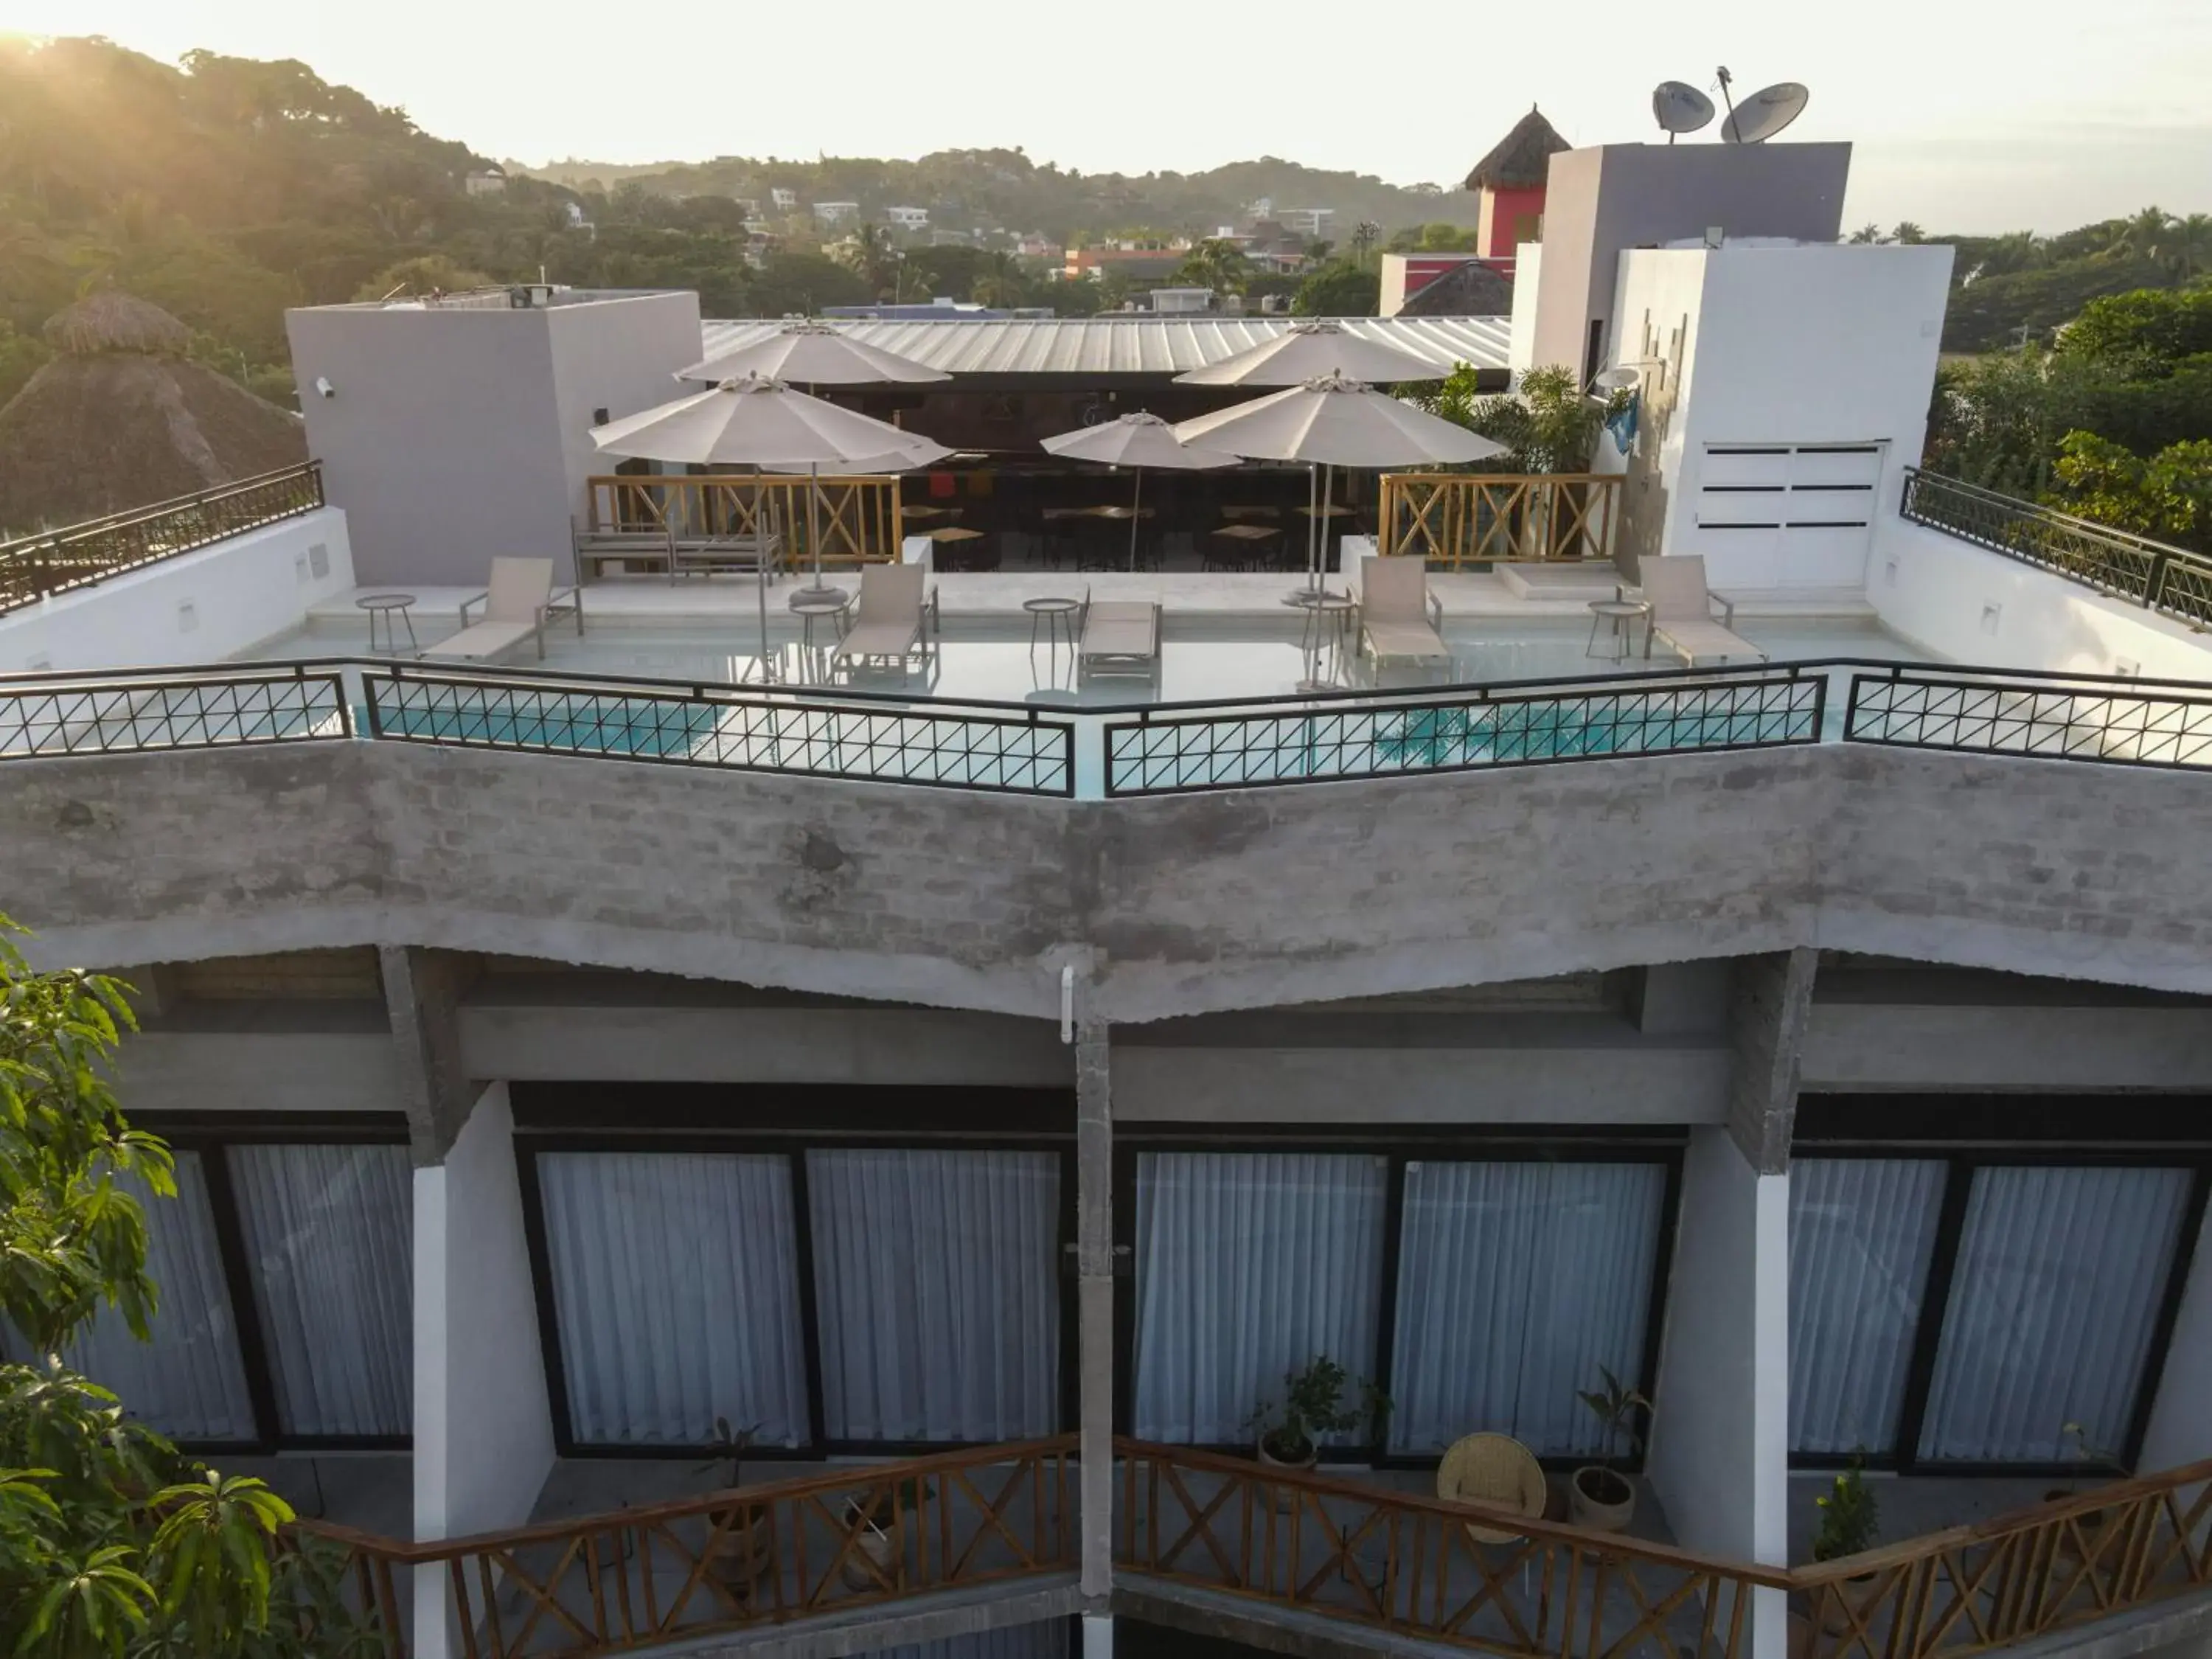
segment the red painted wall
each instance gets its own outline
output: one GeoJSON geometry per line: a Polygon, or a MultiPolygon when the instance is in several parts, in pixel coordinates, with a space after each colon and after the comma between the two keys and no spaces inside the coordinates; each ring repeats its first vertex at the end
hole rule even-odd
{"type": "Polygon", "coordinates": [[[1545,205],[1546,188],[1540,185],[1530,188],[1486,192],[1488,196],[1490,236],[1488,243],[1480,250],[1486,258],[1513,261],[1517,240],[1516,222],[1523,217],[1540,221],[1545,205]]]}

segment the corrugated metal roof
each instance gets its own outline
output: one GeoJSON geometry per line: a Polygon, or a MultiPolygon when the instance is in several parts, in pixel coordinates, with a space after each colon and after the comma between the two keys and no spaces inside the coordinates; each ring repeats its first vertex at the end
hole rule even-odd
{"type": "MultiPolygon", "coordinates": [[[[956,375],[1059,374],[1176,374],[1227,358],[1277,336],[1297,319],[1285,317],[1177,316],[1124,313],[1089,318],[935,320],[855,320],[842,324],[854,339],[956,375]]],[[[1463,362],[1486,369],[1506,368],[1510,320],[1504,317],[1343,319],[1346,329],[1431,361],[1443,372],[1463,362]]],[[[712,357],[740,349],[781,327],[781,319],[735,319],[702,322],[703,355],[712,357]]]]}

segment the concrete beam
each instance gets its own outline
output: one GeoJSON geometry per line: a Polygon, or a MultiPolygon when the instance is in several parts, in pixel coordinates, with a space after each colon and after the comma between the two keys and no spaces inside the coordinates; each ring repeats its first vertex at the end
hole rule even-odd
{"type": "Polygon", "coordinates": [[[1842,1091],[1898,1090],[2142,1091],[2212,1092],[2212,1008],[2166,1006],[1964,1005],[1953,1001],[1819,1001],[1812,1008],[1802,1048],[1802,1086],[1842,1091]]]}
{"type": "Polygon", "coordinates": [[[1754,1170],[1762,1174],[1780,1173],[1788,1168],[1802,1048],[1810,1012],[1818,952],[1801,946],[1794,950],[1741,958],[1734,966],[1729,1005],[1729,1036],[1733,1056],[1728,1097],[1728,1131],[1754,1170]]]}
{"type": "Polygon", "coordinates": [[[119,1093],[131,1114],[174,1112],[392,1112],[402,1109],[398,1058],[392,1036],[381,1032],[260,1032],[154,1030],[125,1036],[117,1060],[119,1093]]]}
{"type": "Polygon", "coordinates": [[[464,1127],[479,1090],[471,1085],[465,1069],[458,1020],[459,1000],[472,970],[465,960],[451,953],[404,945],[381,945],[379,955],[396,1060],[398,1097],[408,1119],[411,1152],[417,1167],[441,1164],[464,1127]]]}

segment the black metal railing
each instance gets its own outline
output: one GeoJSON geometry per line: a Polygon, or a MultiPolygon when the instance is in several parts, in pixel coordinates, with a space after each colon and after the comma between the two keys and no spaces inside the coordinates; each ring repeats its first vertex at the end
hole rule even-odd
{"type": "Polygon", "coordinates": [[[375,738],[910,783],[1010,793],[1063,797],[1074,793],[1073,725],[1033,711],[996,713],[997,705],[962,706],[832,692],[775,694],[732,688],[565,676],[548,684],[542,677],[422,670],[392,665],[363,671],[368,731],[375,738]]]}
{"type": "Polygon", "coordinates": [[[46,676],[0,682],[0,758],[225,747],[343,738],[353,731],[339,673],[304,665],[238,672],[198,669],[89,680],[46,676]]]}
{"type": "Polygon", "coordinates": [[[1135,719],[1106,724],[1106,794],[1147,795],[1811,743],[1820,738],[1826,679],[1822,673],[1764,665],[1741,670],[1649,673],[1404,694],[1351,693],[1256,700],[1193,715],[1190,704],[1142,710],[1135,719]]]}
{"type": "Polygon", "coordinates": [[[202,548],[237,534],[316,510],[325,504],[319,462],[311,461],[176,499],[0,544],[0,614],[46,596],[94,584],[115,574],[202,548]]]}
{"type": "Polygon", "coordinates": [[[1911,520],[2181,620],[2195,628],[2212,627],[2212,558],[1942,476],[1909,468],[1905,474],[1900,514],[1911,520]]]}
{"type": "Polygon", "coordinates": [[[0,676],[0,759],[222,747],[348,738],[889,782],[1052,798],[1143,796],[1811,744],[1826,741],[2187,769],[2212,769],[2212,684],[1829,659],[1723,670],[1676,670],[1474,686],[1071,709],[823,689],[777,689],[347,659],[114,672],[0,676]]]}
{"type": "Polygon", "coordinates": [[[2212,768],[2212,686],[2119,677],[2049,675],[1898,665],[1853,673],[1844,734],[1845,741],[1937,750],[2184,769],[2212,768]]]}

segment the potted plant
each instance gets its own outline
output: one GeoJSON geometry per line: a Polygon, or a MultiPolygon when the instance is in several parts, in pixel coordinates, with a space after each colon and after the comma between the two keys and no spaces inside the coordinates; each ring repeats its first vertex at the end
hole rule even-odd
{"type": "Polygon", "coordinates": [[[1303,1370],[1286,1373],[1282,1402],[1262,1401],[1249,1421],[1256,1430],[1256,1458],[1262,1465],[1304,1470],[1317,1465],[1322,1437],[1351,1431],[1376,1421],[1390,1403],[1371,1382],[1352,1377],[1346,1369],[1324,1355],[1316,1355],[1303,1370]]]}
{"type": "Polygon", "coordinates": [[[921,1502],[933,1494],[933,1486],[910,1477],[894,1485],[873,1487],[848,1497],[843,1506],[845,1524],[857,1534],[857,1547],[865,1562],[848,1558],[842,1571],[848,1587],[863,1591],[896,1583],[906,1525],[915,1522],[921,1502]],[[893,1537],[893,1528],[899,1528],[900,1536],[893,1537]]]}
{"type": "MultiPolygon", "coordinates": [[[[707,1553],[723,1579],[749,1585],[768,1571],[765,1519],[757,1506],[742,1505],[708,1515],[709,1525],[716,1529],[707,1553]]],[[[698,1466],[699,1470],[718,1475],[715,1490],[736,1490],[742,1483],[742,1455],[758,1431],[758,1424],[733,1431],[727,1418],[716,1416],[710,1443],[715,1449],[714,1455],[698,1466]]]]}
{"type": "Polygon", "coordinates": [[[1632,1457],[1641,1453],[1644,1442],[1636,1425],[1639,1412],[1647,1422],[1654,1407],[1646,1396],[1623,1383],[1608,1368],[1601,1367],[1602,1389],[1580,1392],[1577,1396],[1599,1419],[1601,1426],[1600,1462],[1576,1469],[1570,1484],[1571,1520],[1577,1526],[1597,1531],[1622,1531],[1634,1515],[1636,1488],[1626,1472],[1616,1467],[1615,1447],[1625,1441],[1632,1457]]]}
{"type": "MultiPolygon", "coordinates": [[[[2128,1471],[2118,1455],[2094,1443],[2082,1424],[2069,1421],[2062,1425],[2061,1443],[2072,1449],[2067,1461],[2088,1472],[2112,1478],[2124,1478],[2128,1471]]],[[[2071,1526],[2081,1540],[2078,1549],[2072,1535],[2062,1532],[2057,1546],[2060,1558],[2069,1561],[2080,1560],[2085,1553],[2090,1560],[2100,1560],[2101,1534],[2108,1517],[2107,1510],[2094,1510],[2075,1516],[2071,1526]]],[[[2072,1482],[2045,1492],[2045,1502],[2059,1501],[2077,1495],[2072,1482]]]]}
{"type": "MultiPolygon", "coordinates": [[[[1856,1457],[1848,1468],[1836,1476],[1830,1491],[1815,1500],[1820,1516],[1811,1547],[1815,1563],[1843,1559],[1865,1553],[1876,1543],[1880,1522],[1877,1500],[1864,1478],[1861,1462],[1856,1457]]],[[[1830,1587],[1832,1593],[1821,1601],[1820,1625],[1830,1634],[1839,1634],[1850,1629],[1852,1619],[1863,1620],[1867,1604],[1874,1595],[1876,1573],[1854,1574],[1830,1587]]]]}

